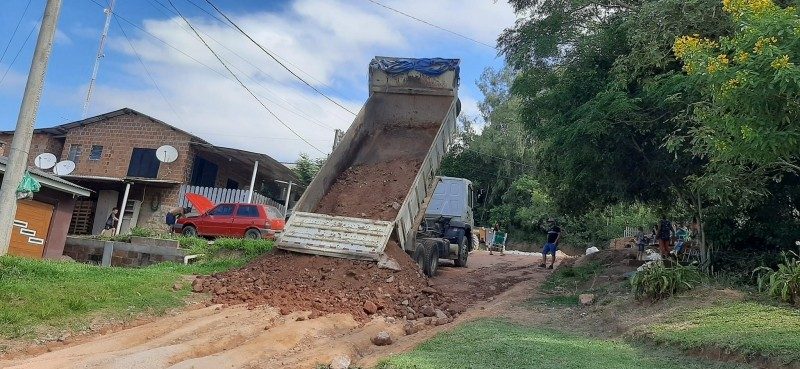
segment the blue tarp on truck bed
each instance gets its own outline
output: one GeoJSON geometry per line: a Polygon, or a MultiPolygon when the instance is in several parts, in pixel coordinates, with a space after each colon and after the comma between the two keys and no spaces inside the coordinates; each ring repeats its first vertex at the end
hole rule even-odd
{"type": "Polygon", "coordinates": [[[458,70],[459,66],[459,59],[429,58],[376,58],[372,60],[370,67],[375,67],[389,74],[397,74],[406,73],[410,71],[415,71],[430,76],[437,76],[449,70],[458,70]]]}

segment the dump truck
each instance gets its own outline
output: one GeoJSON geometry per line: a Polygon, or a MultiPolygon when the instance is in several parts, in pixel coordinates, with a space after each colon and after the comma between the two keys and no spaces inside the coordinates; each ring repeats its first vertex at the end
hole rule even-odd
{"type": "Polygon", "coordinates": [[[461,179],[445,179],[436,175],[442,160],[455,137],[457,120],[461,107],[458,97],[459,59],[422,59],[375,57],[369,64],[369,97],[349,128],[296,204],[277,244],[277,248],[303,253],[355,259],[380,260],[388,242],[395,242],[419,264],[427,274],[434,275],[439,258],[452,259],[459,266],[464,266],[469,252],[472,248],[471,182],[461,179]],[[462,207],[469,207],[469,216],[459,217],[446,209],[426,215],[439,183],[460,183],[464,190],[459,192],[464,199],[462,207]]]}

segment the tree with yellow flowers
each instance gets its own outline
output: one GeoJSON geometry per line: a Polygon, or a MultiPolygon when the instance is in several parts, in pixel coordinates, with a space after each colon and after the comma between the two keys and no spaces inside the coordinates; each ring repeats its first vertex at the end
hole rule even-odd
{"type": "Polygon", "coordinates": [[[697,179],[697,184],[714,188],[728,188],[730,193],[745,189],[762,194],[766,192],[766,180],[780,181],[785,174],[800,172],[800,70],[796,64],[800,59],[800,16],[794,7],[782,7],[770,0],[723,0],[723,10],[729,14],[736,27],[730,36],[711,39],[696,35],[678,37],[673,46],[674,55],[683,63],[683,70],[700,91],[702,99],[692,107],[692,112],[696,125],[689,130],[688,140],[694,153],[708,161],[707,175],[697,179]]]}

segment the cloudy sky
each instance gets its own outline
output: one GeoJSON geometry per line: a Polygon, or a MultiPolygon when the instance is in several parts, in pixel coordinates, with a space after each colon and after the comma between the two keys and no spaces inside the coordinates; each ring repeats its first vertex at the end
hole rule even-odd
{"type": "MultiPolygon", "coordinates": [[[[380,4],[367,0],[213,0],[229,17],[300,76],[355,113],[367,98],[367,66],[373,55],[459,58],[462,62],[462,84],[460,93],[466,114],[477,114],[476,102],[481,96],[474,84],[485,67],[502,67],[502,58],[490,47],[454,35],[379,6],[385,5],[492,46],[500,32],[516,20],[510,7],[503,0],[374,0],[380,4]]],[[[283,162],[293,162],[301,152],[320,157],[324,155],[297,137],[273,117],[237,83],[177,15],[168,0],[117,0],[109,37],[89,111],[89,117],[128,106],[197,135],[217,145],[240,148],[268,154],[283,162]]],[[[171,0],[238,76],[277,116],[322,152],[330,152],[334,128],[346,129],[354,117],[293,77],[237,31],[214,18],[222,18],[203,0],[171,0]]],[[[104,19],[103,6],[109,0],[66,0],[63,7],[36,127],[47,127],[80,119],[104,19]]],[[[45,0],[5,0],[0,17],[0,53],[0,130],[14,129],[45,0]]]]}

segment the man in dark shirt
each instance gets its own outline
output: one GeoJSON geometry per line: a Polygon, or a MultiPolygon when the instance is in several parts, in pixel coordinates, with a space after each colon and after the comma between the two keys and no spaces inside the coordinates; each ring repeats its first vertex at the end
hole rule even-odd
{"type": "Polygon", "coordinates": [[[669,220],[668,221],[665,214],[659,223],[657,231],[657,235],[659,246],[660,251],[662,258],[666,258],[669,254],[671,250],[670,249],[672,236],[675,234],[675,230],[673,229],[672,224],[669,220]]]}
{"type": "Polygon", "coordinates": [[[561,229],[557,225],[554,219],[550,218],[547,222],[549,227],[547,236],[547,240],[542,251],[543,257],[543,262],[538,266],[542,268],[546,267],[547,256],[548,252],[552,254],[552,260],[551,264],[547,268],[552,270],[556,259],[556,253],[560,236],[561,229]]]}

